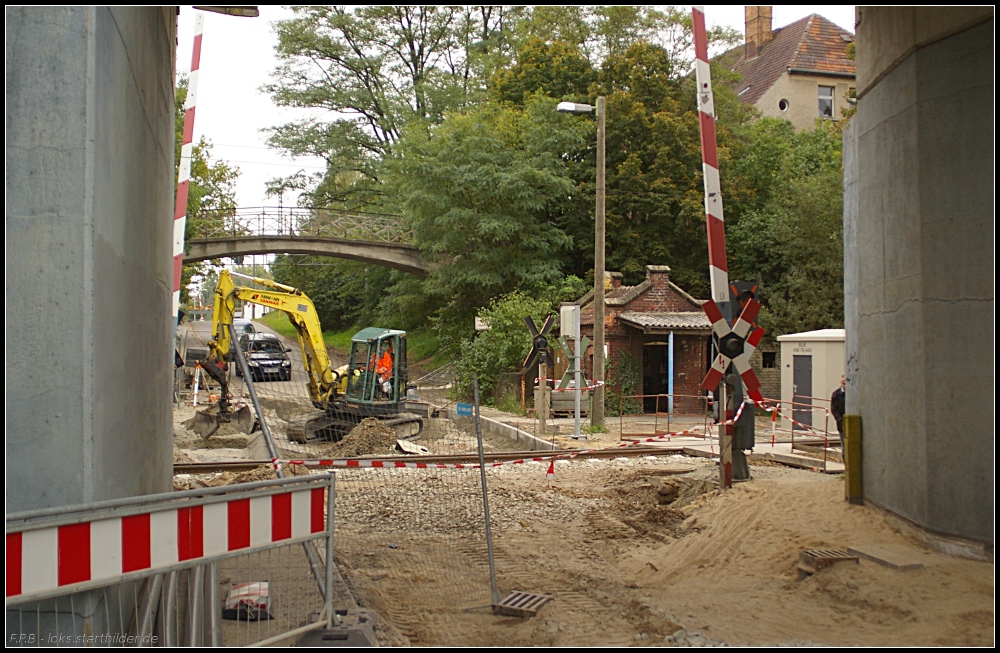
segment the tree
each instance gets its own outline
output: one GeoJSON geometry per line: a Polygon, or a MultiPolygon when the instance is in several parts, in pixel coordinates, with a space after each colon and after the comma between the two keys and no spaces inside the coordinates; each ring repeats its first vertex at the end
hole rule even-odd
{"type": "MultiPolygon", "coordinates": [[[[198,143],[193,144],[188,197],[186,210],[185,243],[205,227],[221,220],[221,214],[236,208],[235,183],[241,170],[222,161],[211,162],[211,142],[202,137],[198,143]]],[[[182,76],[175,91],[175,185],[179,172],[184,120],[184,106],[188,91],[188,80],[182,76]]],[[[190,301],[188,286],[194,276],[207,274],[204,263],[183,265],[182,270],[180,303],[186,306],[190,301]]]]}
{"type": "Polygon", "coordinates": [[[550,205],[574,192],[561,154],[581,147],[587,126],[555,111],[555,101],[538,93],[523,109],[488,104],[464,114],[453,115],[429,133],[419,129],[409,133],[395,166],[398,188],[412,221],[415,243],[426,257],[441,264],[431,272],[426,283],[428,293],[438,298],[440,323],[454,325],[470,322],[477,307],[488,305],[491,299],[518,289],[529,293],[540,287],[558,282],[562,277],[560,255],[573,244],[547,213],[550,205]]]}
{"type": "Polygon", "coordinates": [[[841,140],[836,126],[821,125],[811,132],[795,133],[790,122],[763,117],[750,128],[734,167],[734,176],[751,180],[743,185],[749,189],[742,201],[739,220],[730,227],[727,219],[727,242],[730,254],[730,277],[760,282],[762,308],[759,323],[773,335],[825,328],[841,328],[843,324],[843,264],[841,140]]]}
{"type": "MultiPolygon", "coordinates": [[[[606,235],[608,246],[607,268],[623,272],[626,284],[640,283],[646,264],[664,264],[672,266],[672,279],[696,295],[708,294],[706,244],[699,126],[694,99],[693,83],[690,87],[668,51],[661,46],[642,41],[630,45],[623,53],[607,57],[590,92],[592,104],[598,94],[607,96],[606,163],[606,235]]],[[[572,153],[568,167],[578,186],[571,206],[567,201],[557,222],[575,241],[575,259],[567,262],[570,270],[582,277],[593,265],[593,205],[595,172],[594,143],[591,139],[586,150],[572,153]]],[[[720,127],[720,155],[726,156],[726,128],[720,127]]],[[[720,103],[729,102],[722,93],[720,103]]]]}
{"type": "MultiPolygon", "coordinates": [[[[517,372],[532,346],[532,338],[524,323],[525,317],[531,316],[536,324],[542,324],[551,312],[552,305],[545,300],[533,299],[517,290],[494,300],[486,307],[481,308],[477,313],[490,329],[462,339],[459,358],[456,363],[456,392],[461,397],[472,396],[472,373],[476,372],[479,380],[481,400],[485,403],[493,403],[495,386],[505,373],[517,372]]],[[[468,326],[471,331],[471,318],[468,326]]]]}
{"type": "Polygon", "coordinates": [[[517,63],[497,72],[491,84],[493,93],[497,99],[521,105],[539,90],[545,94],[556,99],[573,98],[585,98],[589,85],[595,80],[595,73],[589,61],[580,54],[576,46],[564,41],[546,41],[532,36],[518,52],[517,63]]]}
{"type": "Polygon", "coordinates": [[[392,271],[381,266],[325,257],[303,257],[295,255],[278,255],[271,267],[275,281],[301,289],[314,303],[318,317],[324,329],[338,331],[355,326],[369,326],[377,324],[388,327],[404,326],[396,323],[386,323],[380,319],[379,308],[386,287],[391,284],[392,271]]]}
{"type": "Polygon", "coordinates": [[[351,8],[335,7],[295,7],[296,18],[277,22],[279,65],[270,84],[263,86],[277,105],[320,109],[342,116],[332,121],[303,120],[274,128],[269,143],[293,155],[310,154],[326,158],[329,169],[316,180],[298,176],[292,187],[311,191],[306,197],[313,206],[340,200],[395,209],[380,184],[382,161],[391,154],[406,125],[414,121],[430,124],[440,122],[447,111],[462,108],[485,87],[478,75],[487,74],[502,61],[504,9],[495,7],[480,8],[387,6],[351,8]]]}
{"type": "MultiPolygon", "coordinates": [[[[572,45],[596,67],[610,56],[621,55],[632,45],[643,41],[662,47],[677,65],[678,70],[689,71],[693,62],[693,40],[691,11],[673,7],[625,6],[542,6],[532,7],[519,15],[514,28],[513,42],[519,47],[532,38],[544,41],[562,41],[572,45]]],[[[736,45],[742,41],[742,34],[733,29],[716,27],[708,30],[707,37],[711,48],[736,45]]]]}

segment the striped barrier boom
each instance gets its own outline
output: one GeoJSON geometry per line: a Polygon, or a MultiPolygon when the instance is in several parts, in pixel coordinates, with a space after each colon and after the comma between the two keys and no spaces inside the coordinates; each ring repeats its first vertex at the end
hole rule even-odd
{"type": "Polygon", "coordinates": [[[709,272],[712,298],[702,306],[710,320],[716,337],[720,342],[734,335],[743,342],[737,353],[728,356],[721,352],[716,356],[702,384],[703,389],[713,390],[718,387],[731,363],[737,368],[749,395],[757,403],[763,402],[758,379],[749,364],[749,358],[763,335],[763,330],[757,329],[751,334],[751,326],[761,305],[751,299],[745,307],[738,320],[730,327],[718,304],[729,306],[730,299],[724,221],[724,211],[719,170],[714,99],[708,55],[708,44],[704,8],[696,5],[692,10],[695,51],[695,66],[702,154],[706,223],[709,259],[709,272]]]}
{"type": "Polygon", "coordinates": [[[188,84],[188,90],[184,110],[184,118],[175,205],[173,233],[173,281],[172,312],[175,328],[179,309],[186,223],[186,213],[189,193],[191,166],[193,154],[193,132],[200,64],[204,19],[204,11],[196,10],[192,60],[188,84]]]}
{"type": "Polygon", "coordinates": [[[157,571],[198,563],[310,539],[326,533],[326,491],[329,486],[317,487],[242,498],[236,496],[225,500],[101,519],[35,527],[26,524],[22,531],[8,525],[6,536],[6,603],[11,604],[116,582],[126,577],[146,576],[157,571]]]}
{"type": "Polygon", "coordinates": [[[725,240],[723,203],[720,183],[714,102],[707,48],[704,7],[696,6],[693,10],[693,26],[695,46],[695,65],[700,131],[703,160],[703,172],[707,236],[709,252],[709,270],[712,298],[715,302],[724,303],[729,302],[729,287],[725,240]]]}

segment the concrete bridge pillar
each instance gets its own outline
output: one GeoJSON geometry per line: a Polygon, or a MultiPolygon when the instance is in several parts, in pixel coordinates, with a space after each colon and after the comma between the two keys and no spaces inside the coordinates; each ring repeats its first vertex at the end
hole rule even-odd
{"type": "Polygon", "coordinates": [[[174,131],[174,69],[176,13],[175,7],[7,7],[5,11],[6,61],[6,410],[7,512],[169,491],[171,487],[172,444],[171,419],[172,346],[171,322],[174,131]]]}

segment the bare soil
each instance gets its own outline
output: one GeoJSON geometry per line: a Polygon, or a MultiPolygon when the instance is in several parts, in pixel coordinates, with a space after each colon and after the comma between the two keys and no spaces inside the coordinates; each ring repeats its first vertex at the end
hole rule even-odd
{"type": "MultiPolygon", "coordinates": [[[[338,560],[361,603],[375,608],[379,615],[378,638],[383,645],[508,646],[683,645],[990,646],[994,644],[993,564],[945,556],[925,549],[869,508],[845,503],[842,478],[751,459],[752,478],[721,494],[715,487],[716,467],[710,460],[673,455],[657,458],[559,461],[553,480],[546,479],[547,464],[508,465],[489,471],[489,489],[498,582],[503,594],[515,589],[552,596],[533,618],[502,617],[479,607],[490,598],[484,548],[467,515],[454,511],[456,494],[479,483],[467,470],[413,470],[380,493],[361,482],[338,481],[338,508],[349,519],[352,493],[357,496],[355,534],[391,544],[374,547],[363,541],[352,551],[349,537],[340,538],[338,560]],[[860,543],[909,546],[924,563],[922,570],[896,571],[865,560],[839,563],[798,581],[797,558],[803,549],[843,549],[860,543]],[[418,503],[422,532],[393,519],[416,512],[418,503]]],[[[212,459],[228,451],[229,459],[244,458],[237,435],[220,433],[211,438],[230,446],[197,442],[182,424],[191,414],[177,411],[175,458],[212,459]]],[[[266,468],[247,474],[247,480],[269,472],[266,468]]]]}

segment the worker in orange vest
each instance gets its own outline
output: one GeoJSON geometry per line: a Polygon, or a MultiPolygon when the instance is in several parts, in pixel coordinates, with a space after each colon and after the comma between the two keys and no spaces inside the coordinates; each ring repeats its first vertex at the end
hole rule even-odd
{"type": "Polygon", "coordinates": [[[379,359],[376,368],[376,373],[381,383],[383,392],[387,395],[391,395],[392,386],[391,381],[393,374],[393,358],[392,343],[390,342],[387,348],[379,359]]]}

